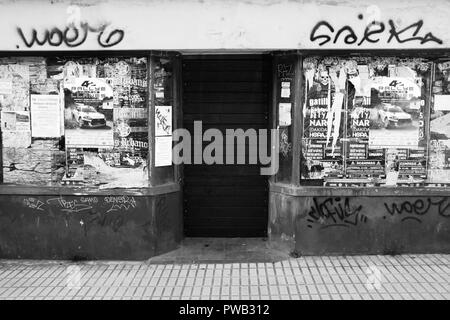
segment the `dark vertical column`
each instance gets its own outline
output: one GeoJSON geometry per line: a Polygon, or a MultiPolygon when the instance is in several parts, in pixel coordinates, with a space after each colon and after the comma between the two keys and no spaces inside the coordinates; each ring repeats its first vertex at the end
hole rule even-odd
{"type": "Polygon", "coordinates": [[[429,175],[428,177],[429,171],[430,151],[431,133],[430,128],[431,114],[431,110],[433,98],[433,87],[435,79],[435,71],[436,65],[434,62],[430,62],[430,72],[428,85],[427,92],[428,96],[426,97],[426,101],[423,118],[424,120],[424,130],[426,145],[426,167],[427,181],[429,181],[429,175]]]}
{"type": "MultiPolygon", "coordinates": [[[[174,100],[173,106],[174,110],[173,111],[173,126],[174,130],[182,127],[183,119],[182,91],[182,66],[181,55],[177,55],[173,61],[173,70],[174,74],[173,79],[173,102],[174,100]]],[[[174,169],[175,170],[174,174],[175,182],[181,183],[183,175],[183,165],[176,165],[174,169]]]]}
{"type": "Polygon", "coordinates": [[[157,185],[155,178],[155,149],[154,128],[155,124],[154,122],[155,106],[153,93],[154,79],[154,64],[153,53],[148,58],[147,68],[149,69],[147,74],[148,78],[148,125],[149,129],[148,133],[149,147],[150,148],[148,158],[149,156],[149,181],[151,186],[157,185]]]}
{"type": "Polygon", "coordinates": [[[149,64],[149,143],[151,140],[151,158],[150,185],[153,186],[168,184],[178,181],[175,175],[176,170],[174,165],[158,167],[155,167],[155,144],[156,140],[155,133],[155,106],[160,105],[170,105],[172,108],[172,127],[174,130],[177,126],[178,117],[177,113],[180,108],[180,95],[178,91],[178,75],[180,67],[176,67],[180,64],[177,61],[179,55],[173,52],[161,51],[151,53],[149,64]],[[161,82],[164,86],[164,98],[157,98],[155,92],[155,85],[161,85],[161,82]],[[160,69],[165,67],[167,72],[167,77],[173,77],[169,80],[160,78],[165,76],[160,69]],[[162,61],[166,64],[164,67],[162,61]]]}
{"type": "Polygon", "coordinates": [[[291,185],[300,185],[300,163],[302,142],[303,130],[303,111],[304,88],[303,73],[303,59],[300,55],[296,55],[295,71],[294,86],[294,98],[292,114],[292,120],[293,136],[292,140],[293,148],[292,174],[292,178],[291,185]]]}
{"type": "Polygon", "coordinates": [[[4,169],[3,164],[3,151],[2,136],[2,132],[0,128],[0,183],[3,183],[3,173],[4,169]]]}
{"type": "Polygon", "coordinates": [[[295,106],[298,100],[297,96],[298,86],[296,73],[296,69],[298,64],[298,57],[296,53],[275,53],[275,57],[273,65],[273,98],[272,104],[273,110],[272,114],[274,118],[274,127],[277,128],[279,123],[279,107],[280,103],[290,103],[291,107],[291,125],[279,128],[279,169],[273,181],[285,184],[292,184],[293,178],[293,152],[294,152],[293,147],[295,145],[294,136],[296,127],[294,122],[295,106]],[[282,97],[281,92],[282,82],[290,82],[290,97],[282,97]]]}
{"type": "MultiPolygon", "coordinates": [[[[270,123],[269,129],[277,129],[277,118],[278,120],[277,111],[277,90],[278,86],[277,67],[279,61],[279,57],[277,54],[273,54],[272,57],[271,83],[271,87],[270,106],[271,106],[269,114],[270,116],[269,121],[269,125],[270,123]]],[[[272,183],[276,182],[276,175],[272,175],[274,176],[270,176],[269,181],[272,183]]],[[[275,143],[272,141],[270,141],[270,147],[275,143]]],[[[267,150],[271,150],[272,153],[273,149],[271,147],[267,150]]]]}

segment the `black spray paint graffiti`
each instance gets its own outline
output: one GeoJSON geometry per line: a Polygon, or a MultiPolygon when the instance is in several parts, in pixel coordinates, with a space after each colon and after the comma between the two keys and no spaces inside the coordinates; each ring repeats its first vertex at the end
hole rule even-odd
{"type": "Polygon", "coordinates": [[[172,134],[170,130],[171,130],[171,124],[170,124],[168,119],[165,116],[159,109],[156,109],[155,113],[159,123],[157,124],[160,125],[162,130],[168,135],[172,134]]]}
{"type": "Polygon", "coordinates": [[[402,222],[405,221],[410,220],[422,223],[421,217],[428,213],[431,208],[437,207],[438,213],[441,217],[450,218],[450,212],[446,212],[450,207],[450,203],[447,198],[441,198],[443,199],[433,201],[432,199],[428,198],[424,200],[422,199],[416,199],[415,201],[411,201],[407,200],[399,203],[384,203],[387,212],[392,216],[399,215],[403,216],[401,220],[402,222]]]}
{"type": "MultiPolygon", "coordinates": [[[[97,41],[100,46],[104,48],[115,46],[123,40],[125,34],[123,30],[119,29],[115,29],[108,32],[106,30],[109,24],[104,24],[98,27],[92,27],[86,22],[81,22],[79,28],[72,26],[68,26],[63,30],[57,27],[45,30],[39,38],[37,29],[32,29],[31,34],[31,38],[27,39],[22,30],[19,26],[17,30],[24,44],[29,48],[33,47],[35,44],[41,46],[45,45],[47,43],[52,46],[59,46],[64,44],[69,47],[77,47],[83,44],[86,40],[90,32],[97,33],[97,41]]],[[[16,48],[20,48],[18,44],[16,48]]]]}
{"type": "Polygon", "coordinates": [[[362,205],[352,207],[349,198],[334,197],[328,198],[320,202],[317,198],[313,198],[314,205],[310,209],[307,215],[308,228],[313,228],[313,224],[320,224],[320,229],[324,229],[332,227],[344,227],[357,226],[359,222],[366,223],[367,221],[367,217],[361,214],[362,205]]]}
{"type": "Polygon", "coordinates": [[[89,212],[89,216],[84,219],[80,220],[80,224],[84,229],[85,235],[87,235],[89,228],[95,224],[104,227],[110,227],[114,232],[118,232],[125,222],[125,218],[124,216],[125,212],[121,211],[113,212],[109,211],[105,212],[101,211],[94,211],[89,212]]]}
{"type": "Polygon", "coordinates": [[[277,67],[277,72],[278,78],[282,81],[289,81],[293,79],[295,73],[294,72],[294,68],[292,64],[278,64],[277,67]]]}
{"type": "MultiPolygon", "coordinates": [[[[321,41],[318,46],[322,46],[332,41],[333,45],[338,42],[343,36],[343,42],[348,45],[356,44],[360,46],[365,42],[376,43],[380,41],[380,38],[376,36],[386,31],[386,26],[383,22],[377,21],[373,21],[367,25],[362,36],[358,36],[352,27],[348,25],[343,26],[335,32],[335,28],[331,24],[326,21],[319,21],[314,27],[310,34],[310,39],[313,43],[318,40],[321,41]]],[[[443,41],[435,36],[430,32],[421,35],[421,31],[424,23],[422,19],[402,29],[399,29],[392,20],[388,20],[389,37],[387,41],[388,44],[395,40],[398,43],[402,43],[414,41],[418,41],[422,45],[429,42],[433,42],[442,45],[443,41]]],[[[359,13],[358,18],[361,20],[365,17],[359,13]]]]}

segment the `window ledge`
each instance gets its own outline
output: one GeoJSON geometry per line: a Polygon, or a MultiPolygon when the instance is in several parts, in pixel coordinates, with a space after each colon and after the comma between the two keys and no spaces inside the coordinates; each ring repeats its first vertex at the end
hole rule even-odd
{"type": "Polygon", "coordinates": [[[292,196],[303,197],[317,197],[322,196],[326,197],[331,196],[370,196],[375,197],[398,196],[412,196],[416,197],[437,196],[450,196],[450,188],[436,187],[430,187],[426,188],[422,187],[363,187],[359,188],[351,187],[344,187],[298,186],[286,184],[274,183],[270,183],[270,192],[279,193],[292,196]]]}
{"type": "Polygon", "coordinates": [[[13,185],[8,185],[6,184],[0,185],[0,195],[72,195],[76,196],[91,195],[121,195],[144,196],[151,196],[176,192],[181,190],[179,183],[172,183],[163,185],[144,188],[124,188],[102,189],[87,187],[57,187],[35,186],[13,185]]]}

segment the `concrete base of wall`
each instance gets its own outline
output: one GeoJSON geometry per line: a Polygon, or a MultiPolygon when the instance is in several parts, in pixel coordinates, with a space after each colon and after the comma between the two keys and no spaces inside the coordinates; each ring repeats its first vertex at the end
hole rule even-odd
{"type": "Polygon", "coordinates": [[[91,260],[102,259],[125,260],[144,260],[159,254],[175,249],[182,239],[183,235],[181,192],[147,196],[103,195],[99,196],[45,195],[0,195],[0,259],[46,259],[91,260]]]}
{"type": "Polygon", "coordinates": [[[269,202],[269,236],[271,240],[284,241],[291,249],[294,254],[305,255],[330,255],[375,254],[423,253],[450,253],[450,197],[436,195],[412,196],[400,195],[395,197],[393,191],[391,196],[366,196],[324,195],[317,191],[320,196],[287,194],[271,191],[269,202]]]}

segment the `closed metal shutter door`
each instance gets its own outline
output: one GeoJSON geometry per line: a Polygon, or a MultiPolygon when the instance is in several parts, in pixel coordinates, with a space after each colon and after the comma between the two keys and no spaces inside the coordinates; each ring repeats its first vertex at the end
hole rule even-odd
{"type": "MultiPolygon", "coordinates": [[[[250,128],[256,129],[268,129],[268,112],[270,89],[271,68],[269,59],[262,55],[232,55],[230,56],[214,56],[188,57],[183,60],[183,99],[184,127],[190,131],[193,137],[193,122],[199,120],[203,122],[203,132],[210,128],[217,128],[224,133],[224,160],[225,158],[225,129],[234,129],[241,128],[245,131],[250,128]]],[[[268,186],[267,177],[260,175],[259,156],[257,165],[248,164],[248,142],[246,139],[246,164],[184,165],[184,191],[185,235],[204,237],[263,237],[267,235],[268,203],[268,186]]],[[[210,143],[204,141],[203,148],[210,143]]]]}

